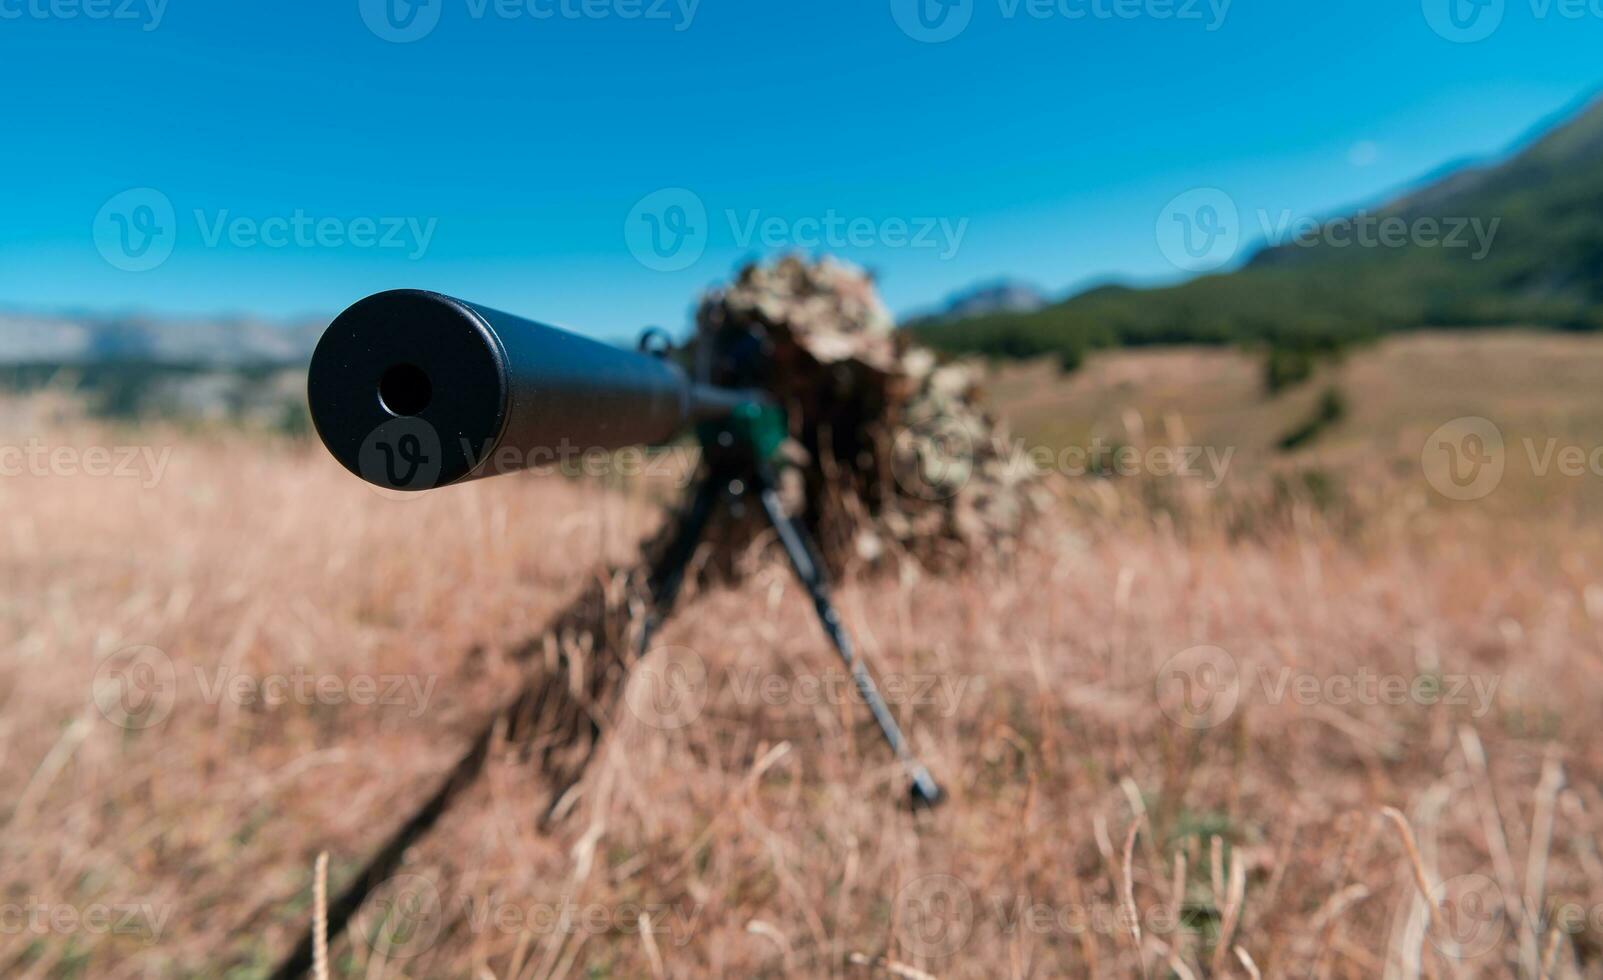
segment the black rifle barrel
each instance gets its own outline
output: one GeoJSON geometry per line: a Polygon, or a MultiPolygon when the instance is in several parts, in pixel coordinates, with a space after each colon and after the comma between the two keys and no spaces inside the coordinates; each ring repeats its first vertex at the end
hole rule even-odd
{"type": "Polygon", "coordinates": [[[308,403],[317,432],[337,461],[368,482],[394,490],[423,490],[531,467],[558,465],[584,453],[663,443],[696,422],[722,417],[753,395],[694,383],[679,366],[660,358],[617,348],[563,330],[433,292],[407,289],[379,293],[356,302],[331,323],[315,348],[308,375],[308,403]]]}

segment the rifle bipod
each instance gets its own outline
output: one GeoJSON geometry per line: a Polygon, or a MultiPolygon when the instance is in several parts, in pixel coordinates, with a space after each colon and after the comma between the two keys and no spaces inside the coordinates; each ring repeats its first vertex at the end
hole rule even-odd
{"type": "Polygon", "coordinates": [[[942,793],[926,767],[913,755],[900,728],[858,653],[834,606],[822,564],[806,527],[783,510],[771,465],[721,428],[714,438],[706,440],[709,458],[706,471],[652,581],[653,608],[640,629],[637,660],[647,654],[652,636],[671,611],[687,567],[716,508],[721,504],[737,517],[754,497],[782,545],[794,574],[809,595],[824,632],[846,666],[888,744],[910,778],[910,797],[914,807],[931,807],[940,802],[942,793]]]}

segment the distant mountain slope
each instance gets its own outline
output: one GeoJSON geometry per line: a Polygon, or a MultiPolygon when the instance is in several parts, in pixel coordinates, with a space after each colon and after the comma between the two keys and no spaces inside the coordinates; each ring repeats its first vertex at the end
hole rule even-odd
{"type": "MultiPolygon", "coordinates": [[[[1365,214],[1372,226],[1383,218],[1399,217],[1411,228],[1434,229],[1435,245],[1411,233],[1395,245],[1341,245],[1324,233],[1337,225],[1352,234],[1352,217],[1329,222],[1315,233],[1264,248],[1238,270],[1159,289],[1100,287],[1033,313],[1000,313],[908,326],[937,348],[1005,356],[1055,355],[1072,366],[1088,348],[1175,342],[1252,342],[1304,348],[1328,348],[1390,332],[1430,326],[1457,327],[1515,324],[1589,330],[1603,327],[1603,103],[1602,99],[1499,164],[1465,167],[1365,214]],[[1464,247],[1440,244],[1456,226],[1471,243],[1464,247]]],[[[1258,223],[1242,214],[1250,229],[1258,223]]]]}
{"type": "Polygon", "coordinates": [[[257,364],[290,364],[306,361],[325,323],[321,321],[282,325],[241,318],[205,319],[157,319],[146,317],[43,315],[0,312],[0,364],[39,363],[70,364],[122,361],[154,363],[230,366],[257,364]]]}
{"type": "Polygon", "coordinates": [[[977,284],[948,298],[939,312],[929,316],[931,320],[952,320],[1003,313],[1028,313],[1037,311],[1048,305],[1049,300],[1041,291],[1028,283],[1004,279],[977,284]]]}

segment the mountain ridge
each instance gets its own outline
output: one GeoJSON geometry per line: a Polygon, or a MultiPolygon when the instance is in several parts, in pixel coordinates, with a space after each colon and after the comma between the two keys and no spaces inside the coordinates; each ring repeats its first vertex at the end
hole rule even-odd
{"type": "Polygon", "coordinates": [[[40,363],[77,364],[113,361],[220,366],[295,364],[306,360],[327,321],[312,318],[281,323],[240,315],[170,318],[141,314],[39,313],[0,309],[0,364],[40,363]]]}
{"type": "Polygon", "coordinates": [[[1327,350],[1402,330],[1517,325],[1576,330],[1603,329],[1603,98],[1591,96],[1566,117],[1493,160],[1474,163],[1394,193],[1375,206],[1320,220],[1309,234],[1295,240],[1265,243],[1237,268],[1162,287],[1099,286],[1032,313],[988,314],[940,322],[918,321],[907,325],[914,334],[939,349],[1007,357],[1055,356],[1070,368],[1090,349],[1158,343],[1240,343],[1327,350]],[[1400,246],[1336,244],[1328,229],[1360,219],[1367,221],[1402,218],[1410,234],[1400,246]],[[1474,225],[1486,240],[1484,249],[1461,248],[1441,241],[1440,230],[1447,224],[1474,225]],[[1415,227],[1435,229],[1437,240],[1431,246],[1415,227]]]}

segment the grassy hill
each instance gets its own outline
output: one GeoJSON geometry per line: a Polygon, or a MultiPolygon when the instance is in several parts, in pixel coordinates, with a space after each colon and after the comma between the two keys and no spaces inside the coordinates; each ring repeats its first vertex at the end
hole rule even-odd
{"type": "Polygon", "coordinates": [[[1388,337],[1320,365],[1308,382],[1266,396],[1261,385],[1261,361],[1250,352],[1228,347],[1162,346],[1091,352],[1080,369],[1065,377],[1047,360],[994,363],[985,384],[992,407],[1007,421],[1020,451],[1056,453],[1069,447],[1199,447],[1206,453],[1188,475],[1128,473],[1134,479],[1075,480],[1135,494],[1145,484],[1167,503],[1178,493],[1199,494],[1207,511],[1236,498],[1248,514],[1265,503],[1264,490],[1316,481],[1322,495],[1373,512],[1372,497],[1406,498],[1451,510],[1469,507],[1484,517],[1521,524],[1561,513],[1593,524],[1603,519],[1603,405],[1595,395],[1603,384],[1603,337],[1568,333],[1488,328],[1480,331],[1421,330],[1388,337]],[[1505,469],[1496,494],[1467,506],[1433,493],[1421,474],[1430,435],[1452,420],[1469,417],[1489,419],[1501,431],[1505,469]],[[1559,447],[1577,447],[1592,464],[1584,473],[1564,472],[1550,460],[1559,447]],[[1335,391],[1344,407],[1338,418],[1324,417],[1322,403],[1335,391]],[[1288,444],[1288,437],[1321,419],[1314,435],[1288,444]],[[1228,477],[1217,481],[1214,460],[1228,459],[1228,477]]]}
{"type": "Polygon", "coordinates": [[[1500,164],[1463,168],[1368,213],[1370,221],[1401,217],[1411,227],[1435,227],[1444,238],[1456,224],[1474,222],[1491,233],[1485,249],[1410,242],[1389,247],[1338,246],[1319,232],[1263,249],[1240,269],[1156,290],[1106,285],[1036,312],[993,315],[908,325],[923,341],[943,350],[1006,357],[1056,356],[1066,367],[1078,366],[1087,351],[1107,347],[1179,343],[1248,344],[1300,352],[1329,350],[1398,331],[1430,327],[1470,327],[1516,324],[1570,330],[1603,328],[1603,106],[1602,99],[1500,164]]]}

